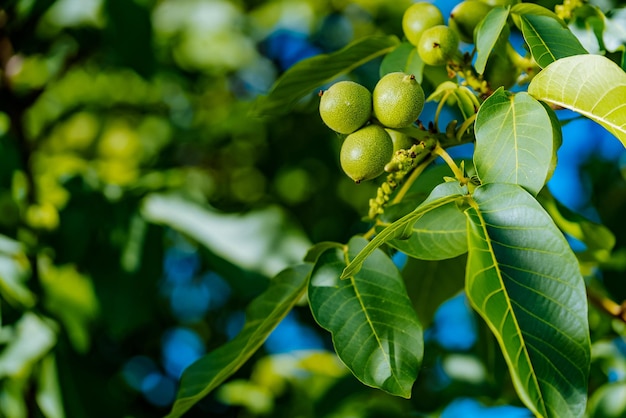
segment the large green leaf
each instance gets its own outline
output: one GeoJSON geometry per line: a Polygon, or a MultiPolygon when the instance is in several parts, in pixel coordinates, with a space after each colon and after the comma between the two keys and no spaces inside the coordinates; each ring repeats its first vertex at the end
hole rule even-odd
{"type": "MultiPolygon", "coordinates": [[[[463,213],[458,207],[455,201],[450,202],[435,208],[425,213],[413,223],[410,229],[411,235],[406,239],[396,239],[388,241],[389,245],[404,252],[411,257],[424,260],[440,260],[452,258],[467,252],[467,234],[466,219],[463,213]]],[[[460,197],[466,192],[456,181],[445,186],[446,193],[453,192],[446,196],[456,195],[460,197]]]]}
{"type": "Polygon", "coordinates": [[[553,105],[570,109],[599,123],[615,136],[626,146],[626,90],[626,73],[616,64],[604,56],[594,55],[566,57],[554,62],[541,71],[531,82],[528,89],[529,94],[538,99],[553,105]]]}
{"type": "Polygon", "coordinates": [[[560,231],[536,200],[521,187],[509,184],[490,184],[476,188],[467,210],[469,235],[469,251],[466,278],[466,291],[473,306],[484,319],[496,337],[509,367],[514,385],[521,399],[535,414],[545,417],[581,417],[585,409],[590,358],[590,346],[586,291],[576,258],[560,231]]]}
{"type": "Polygon", "coordinates": [[[525,92],[512,95],[499,88],[483,104],[478,112],[475,125],[476,145],[474,160],[477,173],[483,183],[508,183],[521,185],[534,194],[542,188],[546,180],[552,159],[554,142],[553,138],[554,134],[550,117],[543,105],[525,92]]]}
{"type": "Polygon", "coordinates": [[[561,58],[577,55],[587,54],[587,52],[574,35],[567,27],[563,27],[559,21],[549,16],[528,14],[520,16],[520,23],[523,36],[530,48],[532,55],[535,60],[542,68],[561,58]]]}
{"type": "Polygon", "coordinates": [[[428,198],[413,211],[404,216],[382,230],[360,251],[358,255],[349,262],[341,276],[343,280],[357,273],[368,256],[384,243],[396,238],[409,238],[413,232],[412,225],[425,214],[431,211],[460,199],[458,183],[450,182],[438,185],[431,193],[428,198]]]}
{"type": "Polygon", "coordinates": [[[350,72],[361,65],[375,58],[390,52],[400,43],[396,36],[385,36],[375,35],[355,41],[337,52],[315,56],[304,60],[296,64],[292,67],[279,78],[267,96],[259,98],[253,112],[260,115],[278,115],[287,113],[296,101],[318,88],[323,84],[332,80],[339,75],[350,72]]]}
{"type": "Polygon", "coordinates": [[[321,255],[312,272],[309,288],[309,299],[312,312],[317,322],[332,333],[333,343],[337,354],[357,378],[365,384],[408,399],[423,357],[423,340],[422,329],[408,296],[401,276],[391,259],[380,250],[376,250],[364,263],[360,271],[346,280],[339,279],[348,259],[355,257],[367,243],[364,239],[356,237],[349,241],[347,254],[339,249],[328,250],[321,255]]]}
{"type": "Polygon", "coordinates": [[[489,57],[493,49],[500,39],[503,32],[508,35],[507,21],[509,14],[509,9],[501,7],[494,7],[479,24],[476,29],[476,43],[477,57],[475,63],[475,68],[479,74],[483,73],[489,57]]]}
{"type": "Polygon", "coordinates": [[[242,330],[234,339],[199,359],[187,368],[182,375],[180,387],[172,409],[167,418],[179,417],[240,368],[256,351],[275,327],[292,308],[305,292],[308,278],[312,268],[312,264],[302,264],[284,270],[273,279],[268,289],[251,302],[246,312],[246,322],[242,330]]]}
{"type": "Polygon", "coordinates": [[[407,74],[411,74],[415,76],[417,81],[421,83],[422,81],[424,67],[424,63],[420,57],[415,46],[408,42],[404,42],[388,54],[385,57],[382,61],[379,69],[381,77],[392,72],[403,72],[407,74]]]}

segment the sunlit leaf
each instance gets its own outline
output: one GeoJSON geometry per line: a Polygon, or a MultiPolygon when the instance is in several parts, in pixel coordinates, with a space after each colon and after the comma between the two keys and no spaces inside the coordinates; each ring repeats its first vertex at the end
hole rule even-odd
{"type": "Polygon", "coordinates": [[[537,201],[519,186],[508,184],[490,184],[476,188],[470,207],[467,211],[469,234],[469,251],[466,278],[466,291],[473,306],[487,323],[499,342],[520,399],[539,417],[581,417],[585,411],[590,355],[589,329],[585,286],[577,261],[566,240],[537,201]]]}
{"type": "Polygon", "coordinates": [[[385,56],[380,65],[380,75],[381,77],[388,73],[395,72],[402,72],[414,75],[417,81],[421,83],[423,74],[424,64],[419,55],[415,46],[407,42],[403,42],[394,50],[385,56]]]}
{"type": "MultiPolygon", "coordinates": [[[[425,213],[413,223],[410,229],[411,235],[406,239],[396,239],[388,241],[388,244],[414,258],[426,260],[439,260],[451,258],[467,252],[467,232],[466,219],[463,213],[457,206],[455,200],[435,208],[425,213]]],[[[452,183],[444,183],[445,187],[451,194],[460,197],[466,192],[457,182],[452,183]]]]}
{"type": "Polygon", "coordinates": [[[0,383],[0,411],[3,417],[28,417],[27,408],[27,403],[24,394],[28,382],[21,379],[3,379],[0,383]]]}
{"type": "Polygon", "coordinates": [[[3,235],[0,235],[0,293],[6,300],[12,304],[18,304],[30,309],[35,303],[35,295],[27,288],[26,281],[30,275],[30,267],[29,262],[22,244],[3,235]]]}
{"type": "Polygon", "coordinates": [[[313,265],[303,264],[285,270],[277,275],[271,282],[267,290],[251,302],[246,312],[246,322],[242,330],[234,339],[199,359],[187,368],[183,373],[177,397],[168,418],[179,417],[235,372],[252,356],[265,340],[270,333],[290,310],[305,292],[308,278],[313,265]]]}
{"type": "Polygon", "coordinates": [[[257,115],[277,115],[287,113],[296,101],[338,76],[351,71],[365,63],[373,59],[390,52],[400,43],[396,36],[386,36],[374,35],[356,41],[336,52],[312,57],[299,62],[289,69],[275,84],[267,96],[259,98],[254,111],[257,115]]]}
{"type": "Polygon", "coordinates": [[[39,363],[39,371],[37,392],[36,397],[37,403],[46,418],[62,418],[65,416],[62,402],[61,391],[59,384],[57,365],[53,354],[49,354],[39,363]]]}
{"type": "Polygon", "coordinates": [[[544,7],[538,4],[530,3],[517,3],[511,7],[510,13],[514,21],[518,28],[521,28],[520,16],[527,15],[544,16],[549,17],[559,23],[564,27],[567,25],[558,16],[558,15],[551,10],[544,7]]]}
{"type": "Polygon", "coordinates": [[[567,27],[563,27],[561,23],[551,17],[543,15],[533,15],[529,14],[520,16],[521,29],[524,37],[536,62],[543,68],[560,58],[577,55],[587,54],[587,52],[574,35],[567,27]]]}
{"type": "Polygon", "coordinates": [[[616,64],[607,58],[599,55],[583,55],[564,58],[554,62],[539,73],[531,82],[528,89],[529,94],[536,98],[552,105],[570,109],[593,120],[601,125],[614,135],[626,146],[626,80],[626,73],[616,64]]]}
{"type": "Polygon", "coordinates": [[[546,180],[553,154],[554,134],[550,118],[545,108],[536,100],[524,92],[512,95],[499,88],[482,105],[477,115],[475,127],[476,137],[476,148],[474,156],[475,166],[482,183],[508,183],[521,185],[534,194],[542,188],[546,180]]]}
{"type": "Polygon", "coordinates": [[[608,51],[614,52],[619,49],[623,49],[626,44],[626,8],[614,9],[610,17],[604,17],[605,30],[602,34],[604,43],[608,51]]]}
{"type": "Polygon", "coordinates": [[[75,266],[71,265],[55,266],[49,259],[41,257],[39,264],[42,288],[45,292],[45,306],[50,312],[54,312],[62,322],[69,338],[75,349],[80,352],[86,352],[90,344],[89,325],[97,316],[99,309],[98,300],[91,279],[79,273],[75,266]]]}
{"type": "Polygon", "coordinates": [[[590,399],[589,404],[590,416],[594,417],[609,418],[621,418],[626,416],[626,382],[621,381],[606,383],[597,388],[590,399]]]}
{"type": "Polygon", "coordinates": [[[408,238],[412,232],[412,224],[426,213],[430,211],[455,201],[459,199],[459,188],[458,184],[450,182],[441,184],[435,188],[427,199],[413,211],[394,222],[379,232],[351,261],[345,269],[341,277],[343,279],[347,278],[357,273],[368,256],[376,249],[386,242],[396,238],[408,238]]]}
{"type": "Polygon", "coordinates": [[[340,276],[346,265],[346,257],[354,258],[367,243],[364,239],[356,237],[348,243],[348,253],[337,249],[330,249],[320,256],[312,273],[308,293],[312,312],[317,322],[332,333],[333,341],[337,354],[357,378],[365,384],[408,399],[422,360],[423,352],[423,342],[422,329],[409,299],[401,276],[391,259],[380,250],[374,251],[363,264],[361,270],[347,280],[341,280],[340,276]]]}
{"type": "Polygon", "coordinates": [[[505,30],[508,32],[507,21],[509,14],[509,9],[501,7],[494,7],[477,26],[475,34],[476,38],[476,44],[477,55],[475,65],[476,70],[480,75],[484,72],[487,61],[491,52],[505,30]]]}
{"type": "Polygon", "coordinates": [[[170,194],[161,194],[153,193],[145,198],[142,208],[142,214],[148,221],[166,225],[189,236],[222,258],[247,270],[258,272],[271,278],[286,267],[300,262],[311,244],[301,229],[290,220],[285,210],[277,206],[270,206],[242,213],[227,213],[208,209],[204,206],[190,200],[170,194]]]}
{"type": "Polygon", "coordinates": [[[25,312],[15,325],[15,333],[14,337],[11,341],[0,353],[0,378],[11,376],[15,377],[20,376],[41,359],[53,348],[57,341],[57,329],[56,324],[51,321],[43,319],[37,315],[31,312],[25,312]]]}

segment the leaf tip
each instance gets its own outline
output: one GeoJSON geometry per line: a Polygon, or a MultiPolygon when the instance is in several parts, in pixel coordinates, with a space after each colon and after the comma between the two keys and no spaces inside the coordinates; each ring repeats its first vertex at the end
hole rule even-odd
{"type": "Polygon", "coordinates": [[[349,266],[343,270],[343,271],[340,277],[341,280],[344,280],[350,278],[352,275],[350,271],[349,270],[349,266]]]}

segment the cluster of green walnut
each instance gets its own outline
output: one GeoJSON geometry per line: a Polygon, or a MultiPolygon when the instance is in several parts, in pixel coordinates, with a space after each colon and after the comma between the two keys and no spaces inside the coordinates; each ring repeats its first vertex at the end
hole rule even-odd
{"type": "Polygon", "coordinates": [[[372,93],[364,86],[352,81],[341,81],[334,84],[327,90],[322,92],[319,109],[321,118],[327,126],[338,133],[347,135],[343,142],[340,153],[340,164],[345,173],[357,183],[375,178],[382,174],[386,166],[390,161],[395,151],[407,148],[412,145],[412,140],[407,136],[392,129],[411,127],[422,112],[425,100],[424,91],[413,75],[397,72],[393,72],[382,77],[376,85],[372,93]]]}
{"type": "MultiPolygon", "coordinates": [[[[340,163],[344,172],[357,183],[376,178],[386,171],[392,173],[405,170],[398,170],[397,166],[409,167],[413,152],[397,152],[401,150],[410,150],[417,142],[400,131],[416,123],[424,107],[425,96],[422,87],[413,75],[400,72],[393,72],[385,75],[379,80],[371,93],[366,87],[353,81],[339,81],[320,93],[319,113],[324,123],[331,129],[340,134],[346,135],[340,151],[340,163]]],[[[431,3],[423,2],[415,3],[406,10],[403,16],[402,26],[406,39],[415,46],[422,61],[429,66],[447,65],[460,58],[459,41],[472,42],[474,29],[493,6],[478,0],[468,0],[456,6],[449,19],[449,25],[445,25],[441,11],[431,3]]]]}

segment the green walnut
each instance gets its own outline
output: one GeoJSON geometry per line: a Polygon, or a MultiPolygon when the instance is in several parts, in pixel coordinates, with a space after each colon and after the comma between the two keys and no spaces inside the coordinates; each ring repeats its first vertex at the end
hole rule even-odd
{"type": "Polygon", "coordinates": [[[426,64],[434,66],[442,65],[446,63],[457,53],[459,44],[459,39],[456,33],[446,25],[439,25],[428,29],[423,33],[418,46],[418,52],[420,57],[426,64]]]}
{"type": "Polygon", "coordinates": [[[406,74],[402,72],[393,72],[387,74],[380,79],[376,85],[372,94],[373,102],[373,113],[380,123],[389,128],[402,128],[407,127],[417,120],[424,107],[425,96],[422,88],[413,75],[406,74]]]}
{"type": "Polygon", "coordinates": [[[415,143],[412,138],[405,134],[392,129],[385,129],[391,138],[393,145],[393,150],[394,154],[397,150],[408,149],[415,143]]]}
{"type": "Polygon", "coordinates": [[[403,31],[408,41],[413,45],[417,46],[423,32],[427,29],[434,26],[444,24],[444,19],[440,10],[433,4],[425,2],[418,2],[408,7],[403,15],[402,24],[403,31]]]}
{"type": "Polygon", "coordinates": [[[393,141],[383,127],[377,125],[371,124],[360,129],[346,137],[342,145],[340,152],[340,163],[343,170],[346,174],[357,183],[368,180],[374,179],[383,173],[385,165],[389,162],[393,154],[393,141]]]}
{"type": "Polygon", "coordinates": [[[352,81],[341,81],[334,84],[327,90],[320,93],[320,100],[319,109],[320,115],[324,123],[331,129],[342,134],[349,134],[355,131],[361,127],[370,119],[372,112],[372,96],[368,89],[360,84],[352,81]]]}
{"type": "Polygon", "coordinates": [[[456,5],[451,12],[448,24],[450,28],[456,32],[462,42],[474,43],[474,30],[493,7],[479,0],[466,0],[456,5]]]}

